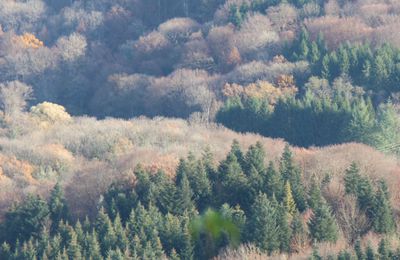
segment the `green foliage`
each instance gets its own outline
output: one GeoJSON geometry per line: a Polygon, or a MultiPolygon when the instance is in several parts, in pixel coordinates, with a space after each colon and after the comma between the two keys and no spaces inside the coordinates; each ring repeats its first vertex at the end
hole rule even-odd
{"type": "Polygon", "coordinates": [[[338,227],[329,207],[325,202],[318,204],[313,210],[313,215],[309,223],[309,227],[311,235],[315,241],[320,242],[326,241],[329,242],[335,242],[338,238],[338,227]]]}
{"type": "MultiPolygon", "coordinates": [[[[288,253],[295,253],[313,242],[335,242],[338,238],[338,226],[329,206],[321,194],[320,185],[315,176],[311,180],[310,189],[306,190],[299,168],[295,163],[289,146],[285,147],[279,163],[279,171],[276,171],[271,160],[266,168],[264,149],[260,143],[254,144],[244,153],[240,150],[238,143],[234,142],[226,159],[220,162],[218,170],[213,166],[212,156],[208,153],[198,161],[192,154],[180,161],[174,180],[161,172],[153,174],[138,167],[136,184],[114,183],[104,195],[103,207],[98,210],[96,218],[92,220],[86,219],[83,224],[79,220],[72,226],[60,216],[61,220],[50,233],[47,229],[51,223],[51,209],[56,213],[62,211],[64,201],[60,187],[53,188],[48,204],[38,197],[31,196],[11,208],[2,224],[2,244],[0,251],[0,259],[162,259],[166,257],[172,259],[209,259],[215,256],[224,248],[237,246],[241,243],[251,243],[267,254],[288,253]],[[299,196],[304,198],[303,205],[311,207],[308,211],[299,212],[306,209],[298,206],[299,196]],[[126,210],[130,212],[128,217],[122,218],[121,213],[126,214],[126,210]],[[309,220],[306,225],[305,220],[309,215],[309,220]],[[218,212],[210,208],[219,208],[218,212]],[[131,197],[135,201],[127,201],[131,197]],[[201,206],[204,210],[199,212],[201,206]]],[[[353,163],[346,172],[344,179],[346,193],[356,195],[360,209],[367,212],[372,225],[365,230],[381,233],[393,233],[395,229],[393,210],[389,202],[389,192],[384,182],[380,182],[376,190],[373,183],[361,174],[357,164],[353,163]]],[[[358,259],[392,259],[397,255],[388,245],[386,240],[382,240],[377,255],[371,248],[363,249],[358,241],[354,246],[358,259]]],[[[353,259],[350,251],[342,251],[337,255],[337,259],[353,259]]],[[[316,250],[310,259],[321,259],[316,250]]]]}
{"type": "Polygon", "coordinates": [[[279,229],[277,221],[277,209],[273,207],[272,203],[268,199],[266,195],[261,192],[257,197],[252,207],[252,213],[248,223],[247,232],[251,239],[250,241],[254,242],[259,248],[270,253],[279,249],[280,244],[279,241],[279,229]]]}
{"type": "Polygon", "coordinates": [[[31,237],[38,238],[41,232],[44,228],[49,218],[49,210],[46,202],[37,196],[29,195],[21,204],[13,206],[10,210],[6,213],[4,222],[2,224],[2,241],[6,241],[10,243],[14,243],[18,240],[21,242],[28,240],[31,237]]]}

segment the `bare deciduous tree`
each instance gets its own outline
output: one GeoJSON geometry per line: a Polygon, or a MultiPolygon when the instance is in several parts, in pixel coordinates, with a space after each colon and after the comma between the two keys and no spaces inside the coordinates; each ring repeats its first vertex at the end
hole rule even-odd
{"type": "Polygon", "coordinates": [[[0,85],[0,105],[6,117],[12,117],[17,115],[22,112],[25,108],[29,99],[32,98],[32,88],[24,83],[17,81],[8,82],[0,85]]]}

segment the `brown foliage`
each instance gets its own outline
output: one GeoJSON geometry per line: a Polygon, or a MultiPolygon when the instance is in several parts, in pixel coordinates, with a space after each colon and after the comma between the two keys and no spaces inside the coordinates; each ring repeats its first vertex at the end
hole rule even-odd
{"type": "Polygon", "coordinates": [[[372,33],[373,29],[364,23],[361,19],[354,17],[344,17],[344,18],[333,16],[326,16],[318,18],[305,20],[305,24],[313,38],[317,37],[319,33],[323,33],[324,36],[330,48],[336,48],[342,43],[347,41],[352,42],[364,42],[368,40],[372,33]]]}

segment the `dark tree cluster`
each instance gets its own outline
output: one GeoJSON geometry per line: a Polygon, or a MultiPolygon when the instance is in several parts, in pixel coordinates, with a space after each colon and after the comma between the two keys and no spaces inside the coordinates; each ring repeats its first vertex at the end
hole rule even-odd
{"type": "MultiPolygon", "coordinates": [[[[252,144],[246,152],[242,151],[237,141],[235,140],[227,157],[215,168],[212,155],[207,151],[200,160],[191,155],[180,161],[175,178],[171,179],[161,171],[151,174],[138,165],[135,184],[119,183],[113,184],[101,198],[96,219],[71,220],[63,193],[59,185],[55,186],[47,202],[38,196],[31,196],[10,209],[1,225],[1,239],[3,243],[0,250],[1,259],[159,259],[165,256],[171,259],[208,259],[216,255],[223,247],[236,246],[240,243],[253,243],[261,250],[269,254],[280,252],[294,253],[315,242],[334,242],[338,240],[340,227],[332,211],[332,207],[323,196],[321,191],[330,180],[319,183],[314,179],[309,187],[305,186],[300,168],[294,162],[293,155],[287,145],[276,167],[272,161],[265,165],[266,155],[261,143],[252,144]]],[[[393,211],[389,202],[388,191],[384,182],[379,183],[377,190],[374,189],[370,180],[360,175],[357,165],[353,164],[346,172],[344,180],[347,193],[356,195],[361,210],[366,212],[371,221],[371,225],[366,231],[372,230],[382,234],[392,234],[395,227],[393,211]]],[[[382,245],[381,251],[393,255],[388,246],[382,245]]]]}

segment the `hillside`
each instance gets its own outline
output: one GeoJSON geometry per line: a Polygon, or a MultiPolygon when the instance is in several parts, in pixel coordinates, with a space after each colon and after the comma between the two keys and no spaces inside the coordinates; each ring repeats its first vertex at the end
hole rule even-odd
{"type": "Polygon", "coordinates": [[[394,0],[0,0],[0,260],[44,259],[109,259],[113,260],[132,259],[332,259],[345,260],[400,259],[400,74],[400,1],[394,0]]]}

